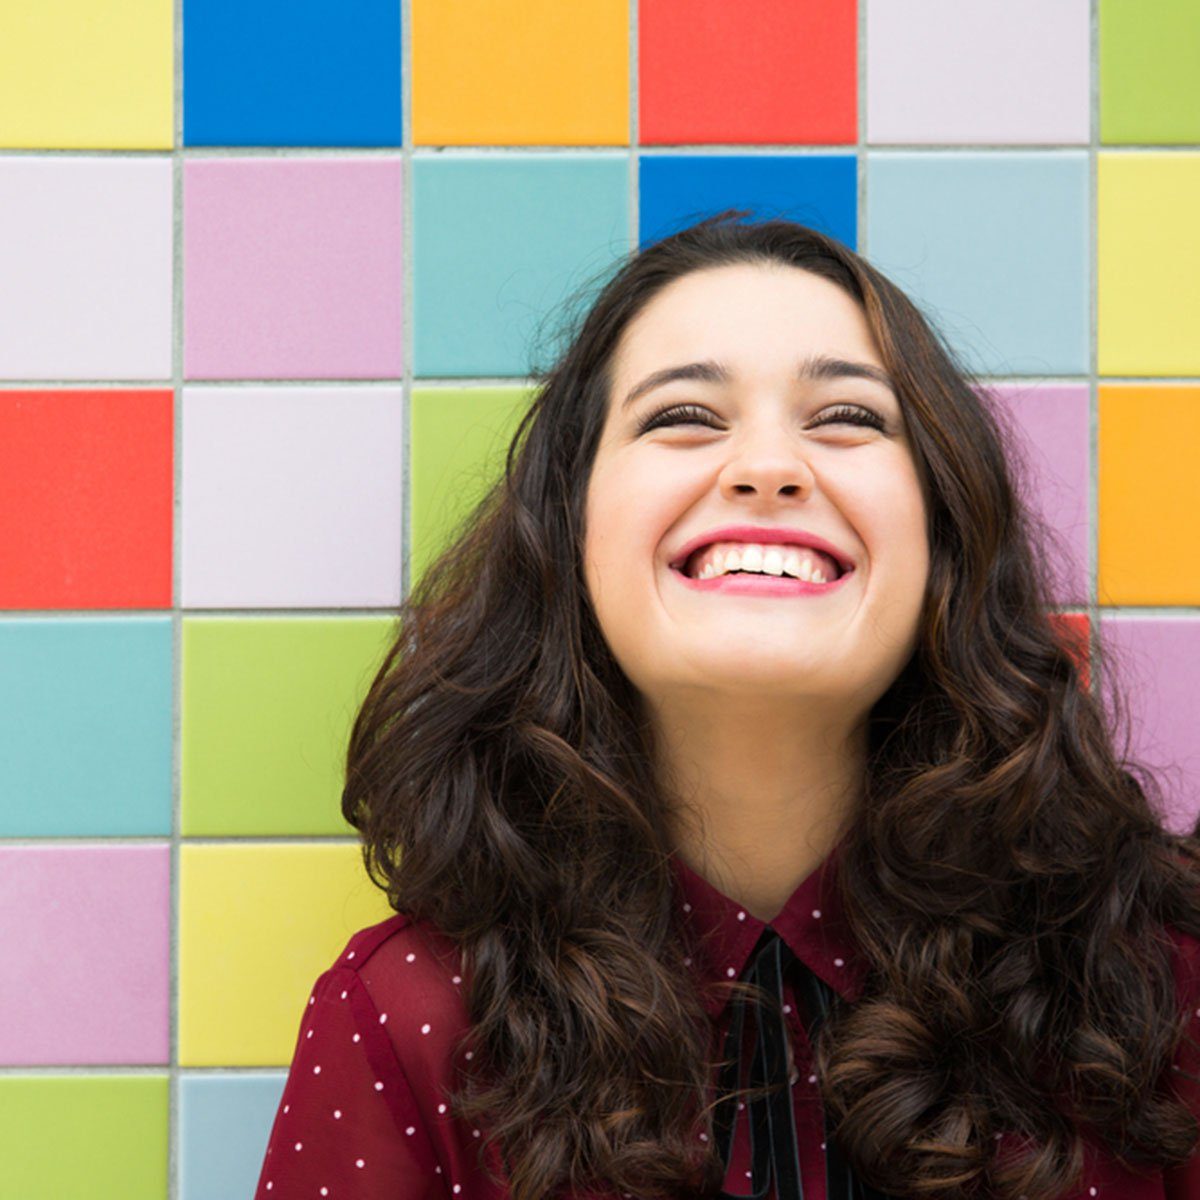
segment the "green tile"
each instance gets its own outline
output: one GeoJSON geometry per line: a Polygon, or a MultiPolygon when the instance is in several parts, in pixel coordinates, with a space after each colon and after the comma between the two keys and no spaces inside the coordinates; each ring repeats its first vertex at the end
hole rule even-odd
{"type": "Polygon", "coordinates": [[[392,637],[394,621],[391,617],[233,618],[185,617],[182,628],[182,707],[181,826],[184,836],[304,834],[354,835],[339,811],[347,739],[354,716],[392,637]]]}
{"type": "Polygon", "coordinates": [[[1195,0],[1101,0],[1099,18],[1100,141],[1109,144],[1172,144],[1200,142],[1200,4],[1195,0]]]}
{"type": "Polygon", "coordinates": [[[534,393],[529,386],[414,388],[411,402],[410,463],[410,589],[455,534],[464,518],[503,474],[506,450],[534,393]]]}
{"type": "Polygon", "coordinates": [[[60,1200],[77,1197],[92,1200],[160,1200],[168,1194],[168,1143],[169,1081],[167,1075],[0,1075],[0,1195],[27,1200],[60,1200]]]}

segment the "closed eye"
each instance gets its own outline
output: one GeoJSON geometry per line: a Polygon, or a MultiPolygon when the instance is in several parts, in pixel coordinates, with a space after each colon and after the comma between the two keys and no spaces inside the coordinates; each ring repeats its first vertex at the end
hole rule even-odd
{"type": "MultiPolygon", "coordinates": [[[[693,404],[684,404],[662,408],[641,419],[638,424],[637,431],[639,435],[654,428],[680,424],[700,424],[711,428],[716,427],[708,410],[693,404]]],[[[882,431],[887,427],[883,417],[872,409],[857,405],[840,405],[823,411],[814,422],[817,426],[840,423],[871,427],[882,431]]]]}

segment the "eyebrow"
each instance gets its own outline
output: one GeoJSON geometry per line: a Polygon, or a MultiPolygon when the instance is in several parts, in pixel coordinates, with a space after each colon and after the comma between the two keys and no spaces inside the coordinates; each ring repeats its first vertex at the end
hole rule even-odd
{"type": "MultiPolygon", "coordinates": [[[[632,388],[622,403],[622,410],[653,389],[672,381],[681,380],[723,384],[731,381],[732,373],[722,364],[713,360],[705,360],[682,365],[669,367],[653,372],[632,388]]],[[[800,362],[796,379],[822,381],[840,378],[860,378],[880,383],[895,393],[895,386],[885,371],[870,364],[822,355],[814,355],[800,362]]]]}

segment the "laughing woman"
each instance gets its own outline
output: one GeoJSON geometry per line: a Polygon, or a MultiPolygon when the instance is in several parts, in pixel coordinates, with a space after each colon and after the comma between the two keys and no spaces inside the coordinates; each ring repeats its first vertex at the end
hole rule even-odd
{"type": "Polygon", "coordinates": [[[1200,841],[1169,833],[1155,776],[1119,752],[1126,710],[1098,641],[1090,686],[1050,614],[1053,537],[1021,503],[1006,427],[911,301],[858,254],[805,226],[724,213],[633,254],[602,288],[559,362],[542,377],[495,489],[402,605],[394,644],[361,709],[350,740],[342,812],[361,834],[365,863],[397,915],[355,934],[312,989],[256,1196],[550,1200],[554,1197],[929,1197],[933,1200],[1197,1200],[1200,1099],[1200,841]]]}

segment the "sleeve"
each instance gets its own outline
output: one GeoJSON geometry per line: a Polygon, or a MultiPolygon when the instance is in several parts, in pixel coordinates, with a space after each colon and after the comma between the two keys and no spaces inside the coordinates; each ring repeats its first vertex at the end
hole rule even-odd
{"type": "Polygon", "coordinates": [[[358,1200],[430,1200],[448,1195],[436,1156],[408,1080],[357,971],[337,965],[319,976],[304,1012],[289,1073],[273,1124],[254,1200],[287,1200],[351,1196],[358,1200]]]}
{"type": "MultiPolygon", "coordinates": [[[[1191,1017],[1185,1034],[1200,1045],[1200,941],[1190,936],[1175,933],[1178,943],[1178,957],[1177,990],[1181,1003],[1186,1003],[1191,1017]]],[[[1177,1167],[1163,1169],[1164,1200],[1196,1200],[1200,1195],[1200,1144],[1188,1160],[1177,1167]]],[[[1177,1053],[1171,1070],[1187,1072],[1200,1079],[1200,1051],[1190,1046],[1185,1038],[1177,1053]]],[[[1200,1084],[1176,1073],[1175,1083],[1181,1098],[1200,1123],[1200,1084]]]]}

